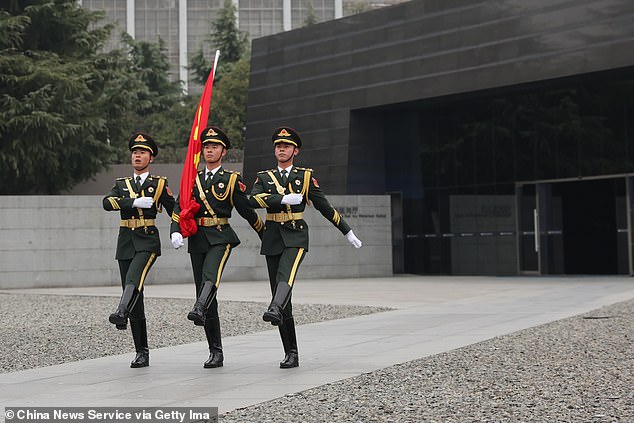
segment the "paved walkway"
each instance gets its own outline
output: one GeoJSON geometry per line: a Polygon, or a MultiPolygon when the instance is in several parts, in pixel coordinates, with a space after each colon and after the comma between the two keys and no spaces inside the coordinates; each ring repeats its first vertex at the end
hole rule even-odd
{"type": "MultiPolygon", "coordinates": [[[[201,363],[207,355],[206,342],[152,350],[150,368],[129,369],[131,354],[107,357],[0,375],[0,406],[112,406],[219,407],[220,413],[247,406],[389,366],[457,348],[501,335],[571,316],[634,297],[634,279],[627,277],[441,277],[402,276],[392,278],[299,281],[294,290],[294,302],[389,306],[396,310],[377,314],[301,326],[297,328],[301,367],[284,371],[278,368],[282,352],[277,330],[224,338],[225,367],[217,369],[203,369],[201,363]]],[[[220,300],[233,300],[269,302],[268,282],[226,282],[220,292],[220,300]]],[[[75,295],[120,295],[120,287],[11,290],[17,292],[75,295]]],[[[190,285],[153,285],[145,295],[159,297],[192,298],[190,285]]]]}

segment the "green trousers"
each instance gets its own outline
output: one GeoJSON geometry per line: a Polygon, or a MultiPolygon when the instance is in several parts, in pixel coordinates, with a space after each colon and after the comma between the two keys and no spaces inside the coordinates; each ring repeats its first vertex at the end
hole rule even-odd
{"type": "MultiPolygon", "coordinates": [[[[288,283],[292,287],[296,278],[298,269],[306,254],[303,248],[294,248],[285,248],[281,255],[267,255],[266,259],[271,291],[272,295],[275,295],[275,291],[278,283],[288,283]]],[[[282,312],[284,319],[292,318],[292,305],[290,297],[282,312]]]]}
{"type": "MultiPolygon", "coordinates": [[[[212,281],[218,289],[221,277],[231,252],[232,248],[230,244],[219,244],[212,245],[206,253],[190,253],[190,257],[196,289],[196,295],[197,299],[205,281],[212,281]]],[[[218,306],[216,298],[214,298],[207,312],[206,316],[212,318],[218,318],[218,306]]]]}
{"type": "Polygon", "coordinates": [[[130,260],[118,260],[122,286],[122,288],[129,284],[134,285],[139,290],[139,295],[135,305],[129,315],[130,320],[136,320],[145,319],[143,297],[144,282],[150,269],[155,262],[157,257],[156,253],[150,252],[142,251],[136,253],[134,257],[130,260]]]}

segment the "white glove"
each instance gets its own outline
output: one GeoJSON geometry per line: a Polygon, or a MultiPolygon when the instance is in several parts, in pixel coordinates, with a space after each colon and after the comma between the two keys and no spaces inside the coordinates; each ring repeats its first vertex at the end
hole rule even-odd
{"type": "Polygon", "coordinates": [[[302,194],[292,193],[294,194],[290,194],[284,195],[281,201],[282,204],[295,205],[302,203],[303,196],[302,194]]]}
{"type": "Polygon", "coordinates": [[[361,248],[362,244],[361,240],[358,239],[355,235],[351,229],[346,235],[345,235],[348,241],[356,248],[361,248]]]}
{"type": "Polygon", "coordinates": [[[146,208],[151,208],[154,202],[154,201],[153,197],[140,197],[135,199],[132,205],[134,207],[148,209],[146,208]]]}
{"type": "Polygon", "coordinates": [[[183,246],[184,244],[182,234],[179,232],[175,232],[171,234],[171,243],[174,248],[177,249],[183,246]]]}

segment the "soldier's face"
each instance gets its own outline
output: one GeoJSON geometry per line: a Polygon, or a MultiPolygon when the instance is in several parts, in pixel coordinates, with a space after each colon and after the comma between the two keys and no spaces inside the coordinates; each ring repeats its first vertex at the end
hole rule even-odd
{"type": "Polygon", "coordinates": [[[280,163],[287,163],[292,162],[294,157],[298,154],[299,150],[292,144],[282,142],[275,144],[275,156],[279,164],[280,163]]]}
{"type": "Polygon", "coordinates": [[[131,163],[133,167],[137,173],[143,173],[148,169],[149,165],[153,160],[153,158],[149,150],[141,148],[134,148],[131,153],[131,163]]]}
{"type": "Polygon", "coordinates": [[[206,163],[211,164],[216,164],[220,162],[222,158],[226,155],[226,151],[224,147],[220,144],[214,142],[210,142],[205,144],[203,148],[203,155],[206,163]]]}

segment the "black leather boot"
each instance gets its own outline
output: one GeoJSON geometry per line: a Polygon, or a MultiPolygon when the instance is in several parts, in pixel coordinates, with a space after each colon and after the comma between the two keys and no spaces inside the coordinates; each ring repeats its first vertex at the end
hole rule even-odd
{"type": "Polygon", "coordinates": [[[115,312],[109,316],[109,320],[111,323],[116,325],[117,329],[124,330],[126,327],[128,317],[134,306],[138,298],[139,293],[137,287],[131,284],[127,284],[124,288],[119,304],[115,312]]]}
{"type": "Polygon", "coordinates": [[[263,315],[263,320],[270,323],[275,326],[278,326],[282,324],[283,316],[282,311],[286,306],[291,296],[292,288],[287,282],[278,282],[271,302],[267,311],[263,315]]]}
{"type": "Polygon", "coordinates": [[[295,329],[294,320],[291,316],[291,318],[284,319],[283,324],[279,328],[285,353],[285,357],[280,363],[280,368],[284,369],[298,367],[299,363],[296,334],[295,329]]]}
{"type": "Polygon", "coordinates": [[[141,319],[139,320],[130,320],[130,324],[131,328],[136,351],[136,356],[129,366],[132,368],[149,367],[149,350],[147,336],[146,319],[141,319]]]}
{"type": "Polygon", "coordinates": [[[204,323],[205,332],[209,347],[210,354],[208,359],[204,364],[204,368],[212,368],[223,367],[223,363],[224,359],[223,355],[221,339],[220,322],[218,317],[207,317],[204,323]]]}
{"type": "Polygon", "coordinates": [[[192,310],[187,315],[188,320],[192,320],[196,326],[204,326],[206,312],[216,295],[217,289],[214,283],[210,281],[206,281],[201,289],[196,302],[192,310]]]}

